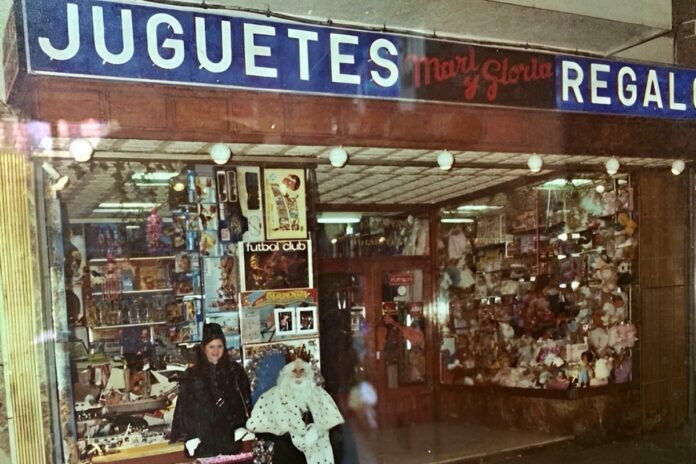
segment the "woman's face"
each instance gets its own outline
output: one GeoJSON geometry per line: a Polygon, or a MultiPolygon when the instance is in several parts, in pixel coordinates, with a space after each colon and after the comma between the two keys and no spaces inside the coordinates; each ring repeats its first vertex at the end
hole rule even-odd
{"type": "Polygon", "coordinates": [[[224,354],[224,347],[222,341],[219,339],[214,339],[204,346],[203,349],[205,356],[209,363],[215,364],[219,361],[224,354]]]}

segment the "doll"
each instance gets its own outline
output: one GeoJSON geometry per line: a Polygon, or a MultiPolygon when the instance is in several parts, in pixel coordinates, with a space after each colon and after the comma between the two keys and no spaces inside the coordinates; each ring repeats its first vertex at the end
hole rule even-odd
{"type": "Polygon", "coordinates": [[[590,379],[592,376],[592,371],[591,364],[593,357],[593,353],[589,350],[582,353],[581,358],[581,367],[580,371],[578,375],[578,387],[582,388],[589,387],[590,383],[590,379]]]}

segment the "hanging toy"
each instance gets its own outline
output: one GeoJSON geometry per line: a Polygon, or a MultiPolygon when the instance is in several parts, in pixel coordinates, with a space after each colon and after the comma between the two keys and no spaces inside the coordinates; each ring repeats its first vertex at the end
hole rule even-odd
{"type": "Polygon", "coordinates": [[[148,250],[150,254],[157,254],[160,248],[160,241],[162,230],[161,226],[162,222],[157,212],[156,208],[153,208],[147,218],[146,227],[146,237],[148,250]]]}

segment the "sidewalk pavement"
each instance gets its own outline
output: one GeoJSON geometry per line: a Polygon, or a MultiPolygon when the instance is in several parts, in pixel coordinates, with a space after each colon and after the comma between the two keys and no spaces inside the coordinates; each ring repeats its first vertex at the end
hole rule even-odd
{"type": "Polygon", "coordinates": [[[621,463],[638,464],[696,464],[696,428],[689,426],[675,432],[642,436],[610,443],[592,446],[582,445],[575,441],[571,441],[540,448],[533,449],[517,453],[506,453],[477,460],[464,460],[460,463],[511,464],[583,464],[587,463],[606,464],[617,464],[621,463]]]}

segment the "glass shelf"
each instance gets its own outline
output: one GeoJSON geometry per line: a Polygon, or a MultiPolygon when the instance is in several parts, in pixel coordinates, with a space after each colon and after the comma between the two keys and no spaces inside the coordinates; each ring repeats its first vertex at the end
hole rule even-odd
{"type": "MultiPolygon", "coordinates": [[[[124,295],[139,295],[137,294],[143,295],[161,293],[171,292],[175,289],[171,288],[161,288],[163,289],[141,290],[131,290],[118,292],[114,292],[116,293],[124,295]]],[[[92,296],[101,296],[105,294],[102,292],[92,292],[92,296]]]]}
{"type": "MultiPolygon", "coordinates": [[[[111,259],[112,262],[142,261],[147,260],[174,260],[176,256],[172,255],[167,255],[165,256],[149,256],[137,257],[115,258],[111,259]]],[[[106,263],[110,261],[106,258],[94,258],[87,261],[90,263],[106,263]]]]}
{"type": "Polygon", "coordinates": [[[161,321],[163,322],[147,322],[127,324],[107,325],[89,327],[93,330],[105,330],[119,328],[135,327],[142,326],[146,326],[165,325],[169,322],[161,321]]]}

